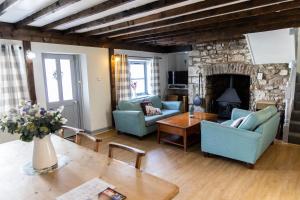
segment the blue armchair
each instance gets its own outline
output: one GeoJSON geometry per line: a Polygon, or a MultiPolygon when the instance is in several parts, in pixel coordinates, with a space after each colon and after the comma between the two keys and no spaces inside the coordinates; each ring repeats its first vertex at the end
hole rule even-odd
{"type": "Polygon", "coordinates": [[[274,140],[277,133],[279,123],[280,115],[274,106],[270,106],[258,112],[252,112],[239,109],[233,109],[231,120],[226,121],[221,124],[207,121],[201,121],[201,148],[203,152],[222,156],[246,162],[249,166],[253,167],[257,160],[274,140]],[[229,126],[233,121],[240,117],[246,117],[240,125],[236,128],[229,126]]]}
{"type": "Polygon", "coordinates": [[[115,122],[116,130],[127,133],[142,137],[152,132],[156,131],[157,127],[156,125],[156,121],[172,116],[179,114],[181,109],[181,101],[161,101],[160,96],[151,96],[149,97],[129,100],[127,101],[121,101],[118,103],[117,110],[113,111],[113,116],[115,122]],[[154,107],[160,108],[162,112],[162,115],[149,116],[145,116],[141,108],[140,103],[145,100],[150,100],[154,107]]]}

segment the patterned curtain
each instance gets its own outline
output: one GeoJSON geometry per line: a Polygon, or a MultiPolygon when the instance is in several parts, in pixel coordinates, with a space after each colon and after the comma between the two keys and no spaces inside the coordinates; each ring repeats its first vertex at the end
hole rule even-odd
{"type": "Polygon", "coordinates": [[[151,68],[151,76],[150,80],[151,84],[151,94],[154,95],[160,95],[160,90],[159,73],[159,59],[161,58],[157,57],[154,57],[153,60],[151,68]]]}
{"type": "Polygon", "coordinates": [[[25,65],[22,61],[22,52],[20,47],[16,45],[2,44],[0,52],[0,95],[1,93],[0,100],[0,114],[7,112],[10,108],[18,106],[20,100],[28,99],[28,91],[26,79],[26,75],[25,65]]]}
{"type": "Polygon", "coordinates": [[[130,80],[130,71],[128,65],[128,59],[127,55],[121,54],[116,54],[118,55],[114,55],[115,71],[115,80],[116,98],[117,102],[120,100],[126,100],[130,99],[131,95],[130,80]]]}

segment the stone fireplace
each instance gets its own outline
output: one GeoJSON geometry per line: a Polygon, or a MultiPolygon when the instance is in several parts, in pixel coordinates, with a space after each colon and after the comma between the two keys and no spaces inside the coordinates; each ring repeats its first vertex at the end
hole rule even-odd
{"type": "Polygon", "coordinates": [[[277,63],[258,65],[252,65],[251,56],[247,46],[247,41],[243,38],[225,41],[219,41],[193,45],[193,50],[189,54],[189,104],[192,104],[193,97],[198,94],[205,99],[205,104],[198,109],[202,111],[213,112],[217,113],[216,101],[219,96],[229,87],[230,79],[233,75],[234,82],[239,82],[233,84],[241,100],[240,108],[246,109],[255,110],[255,102],[259,100],[269,100],[276,101],[279,109],[284,109],[285,88],[289,77],[289,69],[287,63],[277,63]],[[201,72],[202,78],[198,79],[201,72]],[[258,79],[258,75],[260,75],[261,79],[258,79]]]}

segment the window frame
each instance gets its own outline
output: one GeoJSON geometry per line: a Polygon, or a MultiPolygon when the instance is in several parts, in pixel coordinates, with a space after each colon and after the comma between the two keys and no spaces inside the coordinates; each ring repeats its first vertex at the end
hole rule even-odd
{"type": "Polygon", "coordinates": [[[147,66],[147,60],[130,59],[129,57],[128,61],[129,65],[130,77],[130,83],[135,80],[144,80],[144,87],[145,89],[143,93],[136,93],[137,96],[149,95],[148,87],[147,66]],[[136,64],[143,65],[144,67],[144,77],[142,78],[131,78],[131,64],[136,64]]]}

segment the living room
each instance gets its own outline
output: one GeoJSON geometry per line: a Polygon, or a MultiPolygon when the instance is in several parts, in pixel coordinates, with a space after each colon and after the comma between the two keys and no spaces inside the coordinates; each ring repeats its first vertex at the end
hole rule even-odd
{"type": "Polygon", "coordinates": [[[269,1],[141,0],[48,0],[38,1],[24,0],[0,0],[0,55],[0,87],[2,96],[0,100],[0,199],[149,199],[294,199],[299,199],[300,107],[299,24],[299,1],[269,1]]]}

